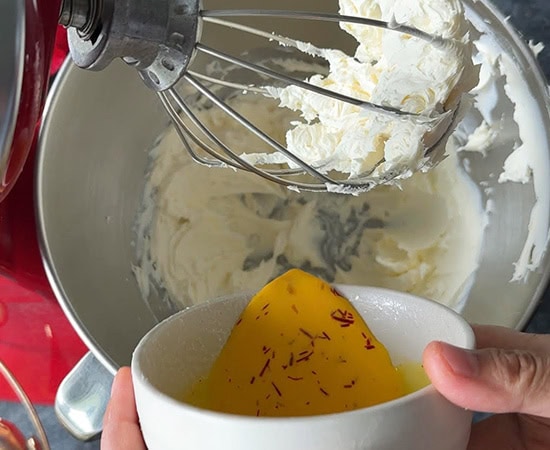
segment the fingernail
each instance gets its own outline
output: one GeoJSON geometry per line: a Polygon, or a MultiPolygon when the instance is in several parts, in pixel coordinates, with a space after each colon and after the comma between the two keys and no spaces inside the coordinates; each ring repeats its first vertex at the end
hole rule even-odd
{"type": "Polygon", "coordinates": [[[111,396],[113,396],[113,394],[117,388],[119,378],[119,372],[116,373],[111,386],[111,396]]]}
{"type": "Polygon", "coordinates": [[[452,371],[457,375],[465,377],[476,377],[479,373],[479,361],[475,352],[475,351],[462,349],[445,343],[441,343],[441,355],[446,361],[452,371]]]}
{"type": "Polygon", "coordinates": [[[116,388],[116,376],[113,380],[111,387],[110,395],[113,396],[113,394],[116,388]]]}

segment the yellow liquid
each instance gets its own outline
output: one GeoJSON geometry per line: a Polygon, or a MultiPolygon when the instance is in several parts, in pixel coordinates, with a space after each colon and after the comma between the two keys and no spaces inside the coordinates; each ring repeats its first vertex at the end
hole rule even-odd
{"type": "MultiPolygon", "coordinates": [[[[417,391],[429,385],[430,381],[421,364],[416,362],[408,362],[398,365],[396,369],[405,384],[405,389],[404,396],[417,391]]],[[[211,404],[208,386],[208,376],[200,378],[191,388],[187,390],[177,399],[186,403],[203,409],[216,410],[211,404]]],[[[218,411],[230,413],[233,411],[218,411]]],[[[311,415],[316,415],[313,411],[311,415]]]]}
{"type": "Polygon", "coordinates": [[[396,369],[400,374],[405,384],[407,393],[408,394],[415,392],[429,385],[430,381],[421,364],[416,362],[408,362],[397,366],[396,369]]]}
{"type": "Polygon", "coordinates": [[[264,287],[249,303],[238,320],[221,352],[207,376],[182,397],[185,401],[210,410],[250,416],[287,417],[319,415],[354,410],[379,404],[401,397],[426,385],[427,381],[420,364],[407,364],[395,368],[386,348],[373,334],[363,319],[350,302],[325,282],[307,273],[294,269],[282,275],[264,287]]]}

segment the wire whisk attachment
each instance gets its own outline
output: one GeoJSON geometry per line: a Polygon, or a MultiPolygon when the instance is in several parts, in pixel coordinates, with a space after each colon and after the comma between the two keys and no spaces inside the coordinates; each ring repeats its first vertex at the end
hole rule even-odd
{"type": "MultiPolygon", "coordinates": [[[[332,23],[344,28],[370,29],[400,36],[402,42],[421,42],[439,51],[441,60],[467,58],[464,42],[451,36],[431,34],[409,25],[398,23],[393,17],[389,21],[333,13],[266,9],[203,9],[197,0],[154,0],[170,12],[168,16],[151,12],[145,22],[142,11],[128,8],[123,22],[118,16],[123,8],[108,8],[114,0],[102,0],[101,7],[89,8],[100,17],[79,22],[99,24],[94,43],[74,31],[69,33],[73,58],[80,67],[99,69],[118,56],[137,69],[147,86],[156,91],[180,136],[184,147],[196,162],[212,167],[231,167],[252,172],[269,180],[295,189],[355,193],[366,191],[380,184],[386,184],[437,164],[444,156],[446,143],[460,116],[461,96],[454,90],[461,82],[461,69],[455,69],[458,75],[451,80],[448,96],[425,108],[411,107],[406,99],[401,102],[372,98],[363,92],[356,93],[343,81],[343,85],[325,86],[315,75],[301,78],[242,56],[249,53],[251,39],[263,39],[266,45],[274,41],[278,47],[296,49],[304,56],[327,60],[331,68],[343,52],[338,49],[326,49],[277,33],[268,32],[241,22],[252,19],[277,20],[298,23],[332,23]],[[377,140],[379,147],[391,139],[391,129],[404,123],[416,133],[416,147],[409,150],[413,157],[408,159],[402,155],[388,161],[388,152],[372,151],[366,147],[376,144],[365,142],[365,155],[354,153],[351,157],[354,167],[348,170],[344,162],[325,157],[321,158],[275,139],[227,103],[227,94],[220,95],[219,87],[233,90],[234,94],[251,93],[277,98],[292,92],[315,97],[314,102],[337,102],[340,106],[334,108],[352,110],[357,120],[372,114],[382,117],[382,126],[385,130],[377,140]],[[182,83],[194,91],[241,126],[244,132],[253,134],[270,149],[265,155],[248,154],[241,148],[234,148],[223,142],[218,133],[201,122],[193,106],[181,92],[182,83]],[[207,29],[212,26],[242,33],[242,51],[235,55],[211,45],[207,29]],[[253,74],[259,82],[251,83],[214,76],[207,70],[213,63],[238,68],[253,74]],[[144,28],[147,41],[141,40],[135,30],[144,28]]],[[[316,124],[322,116],[322,110],[317,116],[306,118],[305,122],[316,124]]],[[[349,59],[357,61],[357,54],[349,59]]]]}

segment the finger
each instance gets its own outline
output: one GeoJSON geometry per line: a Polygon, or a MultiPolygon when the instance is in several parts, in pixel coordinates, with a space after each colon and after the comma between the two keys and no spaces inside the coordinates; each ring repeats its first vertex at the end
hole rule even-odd
{"type": "Polygon", "coordinates": [[[113,382],[111,397],[104,417],[103,430],[101,441],[101,450],[145,450],[146,448],[142,437],[137,414],[130,368],[124,366],[117,373],[113,382]]]}
{"type": "Polygon", "coordinates": [[[452,402],[464,408],[479,411],[498,413],[515,412],[537,415],[543,417],[550,417],[550,403],[547,396],[550,391],[550,358],[549,354],[541,355],[523,350],[485,349],[471,351],[462,349],[440,342],[432,342],[426,348],[423,359],[424,368],[436,389],[452,402]]]}
{"type": "Polygon", "coordinates": [[[113,382],[111,393],[111,398],[109,404],[108,414],[106,414],[106,420],[109,422],[136,422],[137,424],[138,418],[135,403],[133,385],[131,378],[131,371],[129,367],[122,367],[117,373],[113,382]]]}
{"type": "Polygon", "coordinates": [[[513,414],[501,414],[493,416],[478,423],[473,426],[468,446],[468,450],[492,450],[515,449],[546,450],[550,448],[550,420],[537,418],[532,416],[513,414]]]}
{"type": "Polygon", "coordinates": [[[473,328],[476,338],[476,344],[477,348],[498,348],[516,350],[528,350],[538,352],[550,353],[550,335],[523,333],[509,328],[497,326],[475,325],[471,327],[473,328]]]}
{"type": "Polygon", "coordinates": [[[524,448],[521,441],[522,434],[519,426],[518,415],[514,414],[503,414],[493,416],[478,423],[473,426],[467,450],[491,450],[514,449],[519,449],[524,448]]]}

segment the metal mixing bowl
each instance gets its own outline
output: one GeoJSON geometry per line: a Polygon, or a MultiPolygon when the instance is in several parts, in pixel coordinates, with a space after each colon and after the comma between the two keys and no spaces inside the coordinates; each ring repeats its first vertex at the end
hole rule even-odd
{"type": "MultiPolygon", "coordinates": [[[[95,386],[107,385],[104,392],[94,391],[91,398],[83,393],[98,368],[91,356],[61,385],[57,412],[68,421],[76,397],[88,414],[103,413],[97,405],[108,397],[108,379],[118,366],[128,364],[133,350],[139,339],[160,319],[170,313],[160,300],[152,298],[145,302],[134,278],[131,265],[135,257],[134,224],[142,198],[148,161],[148,150],[168,122],[155,96],[143,85],[135,71],[122,63],[113,64],[103,72],[93,73],[80,70],[68,62],[61,71],[51,92],[42,129],[36,168],[36,193],[38,222],[44,260],[51,284],[66,314],[95,357],[107,369],[95,386]],[[82,370],[88,370],[84,384],[73,381],[83,382],[82,370]]],[[[536,306],[545,286],[549,261],[547,256],[537,273],[531,274],[525,283],[510,283],[516,261],[526,239],[530,214],[535,198],[532,184],[499,184],[488,174],[499,173],[506,155],[510,153],[518,136],[502,134],[495,145],[501,148],[485,157],[470,154],[472,178],[477,182],[489,180],[495,208],[485,235],[480,265],[475,281],[462,313],[470,322],[499,324],[519,328],[525,324],[536,306]]],[[[545,80],[532,53],[510,26],[486,1],[465,1],[470,16],[480,16],[487,29],[516,60],[545,121],[539,125],[547,131],[547,143],[538,150],[549,158],[550,128],[549,107],[545,80]]],[[[289,33],[307,40],[323,35],[314,26],[295,25],[289,33]]],[[[242,43],[221,34],[208,36],[219,47],[243,50],[242,43]]],[[[277,1],[277,8],[293,7],[294,1],[277,1]]],[[[87,424],[88,435],[97,429],[97,419],[87,424]]],[[[309,1],[314,10],[318,2],[309,1]]],[[[277,27],[283,35],[288,31],[277,27]]]]}

